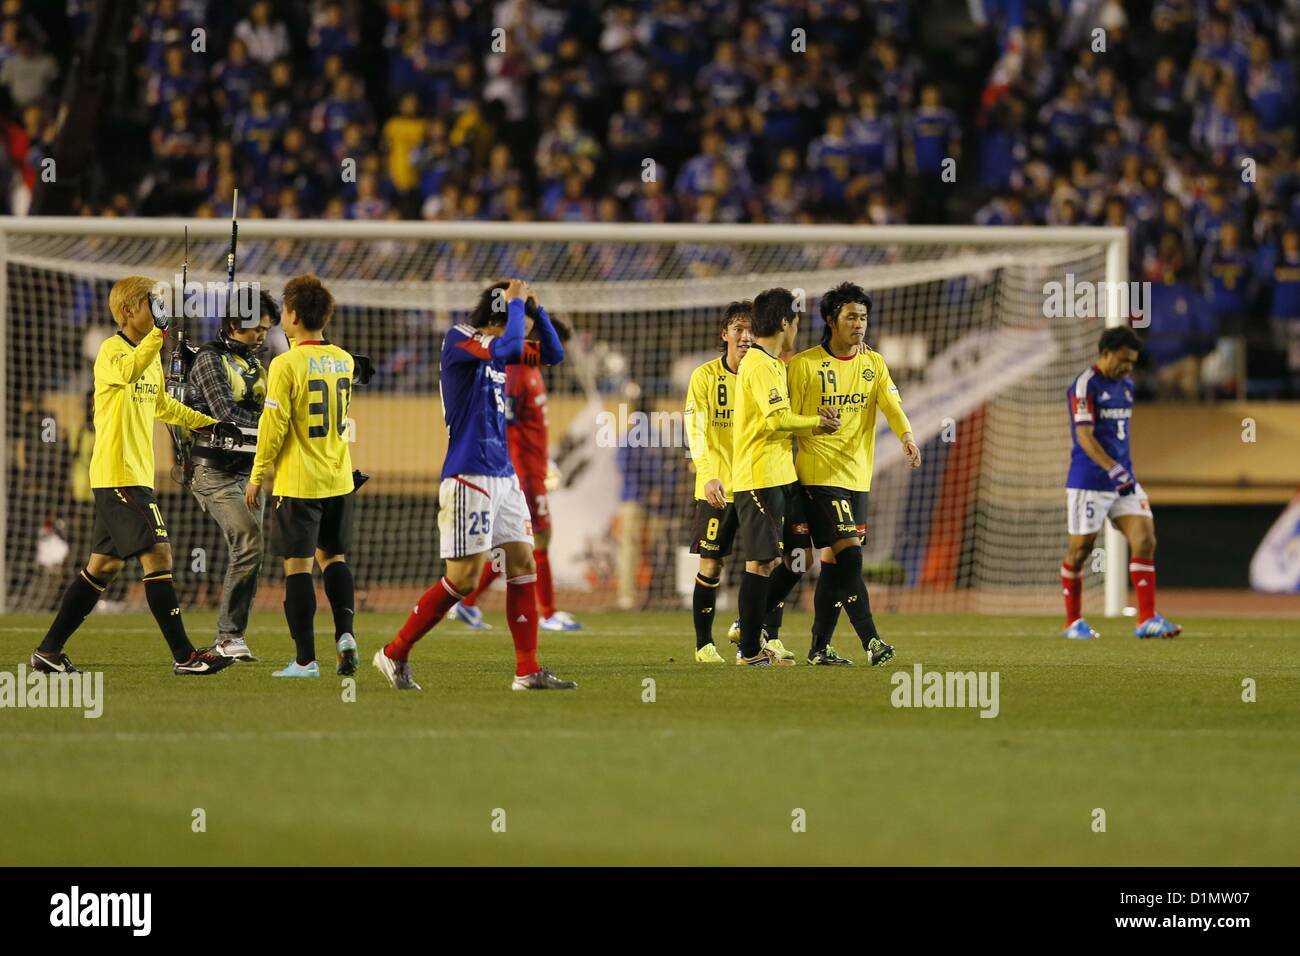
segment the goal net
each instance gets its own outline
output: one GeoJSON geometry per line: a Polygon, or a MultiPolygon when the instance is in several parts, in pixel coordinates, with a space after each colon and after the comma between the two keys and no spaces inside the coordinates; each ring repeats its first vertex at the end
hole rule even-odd
{"type": "MultiPolygon", "coordinates": [[[[694,563],[686,551],[691,526],[693,477],[681,416],[689,374],[717,353],[717,320],[725,305],[776,285],[803,292],[807,310],[798,349],[820,340],[820,293],[847,279],[863,286],[875,297],[867,340],[888,362],[925,457],[920,471],[910,471],[881,417],[864,558],[878,610],[1021,612],[1058,610],[1058,571],[1064,540],[1064,481],[1070,441],[1064,390],[1092,360],[1108,302],[1058,316],[1045,305],[1052,282],[1067,288],[1122,279],[1123,234],[1099,229],[676,227],[247,221],[240,226],[239,277],[278,294],[287,278],[307,270],[322,276],[339,304],[328,334],[338,345],[372,357],[376,377],[354,394],[349,429],[355,465],[373,476],[358,497],[353,562],[360,610],[402,610],[441,572],[436,523],[438,478],[447,442],[438,390],[438,356],[443,337],[490,280],[514,274],[529,279],[552,311],[574,327],[566,364],[548,371],[550,446],[562,480],[550,498],[554,529],[550,549],[559,605],[568,611],[688,607],[694,563]]],[[[46,612],[89,549],[92,509],[85,470],[95,434],[85,418],[95,349],[114,329],[106,302],[113,280],[132,273],[172,281],[182,261],[182,225],[189,225],[189,281],[224,282],[229,227],[220,221],[0,220],[7,484],[3,507],[5,609],[46,612]]],[[[156,491],[171,532],[178,584],[187,607],[215,607],[226,562],[219,530],[174,478],[170,436],[158,426],[156,491]]],[[[279,608],[281,571],[271,538],[258,605],[279,608]]],[[[137,573],[129,567],[106,597],[105,608],[142,604],[137,573]]],[[[212,338],[215,320],[190,322],[189,335],[212,338]]],[[[484,601],[490,614],[501,591],[484,601]]]]}

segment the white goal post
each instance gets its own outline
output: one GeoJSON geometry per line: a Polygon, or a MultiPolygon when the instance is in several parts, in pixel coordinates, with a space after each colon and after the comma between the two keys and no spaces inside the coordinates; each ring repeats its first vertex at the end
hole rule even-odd
{"type": "MultiPolygon", "coordinates": [[[[393,541],[394,557],[370,556],[374,607],[385,607],[436,573],[436,559],[410,531],[427,520],[428,481],[435,490],[440,413],[430,432],[413,433],[410,397],[436,407],[436,376],[428,353],[453,312],[463,312],[483,285],[511,270],[533,282],[553,312],[572,318],[576,331],[563,390],[571,397],[551,431],[552,450],[595,430],[583,417],[627,400],[651,408],[680,408],[682,368],[707,355],[721,306],[773,286],[806,289],[813,320],[803,323],[798,347],[814,345],[821,328],[815,297],[838,281],[856,281],[877,297],[868,338],[889,360],[921,442],[939,442],[945,427],[973,427],[976,447],[944,449],[933,474],[907,488],[887,439],[880,442],[871,527],[880,527],[881,564],[897,565],[898,580],[927,595],[971,590],[974,610],[1047,609],[1013,596],[1033,576],[1037,587],[1050,584],[1064,535],[1064,388],[1092,357],[1099,328],[1128,321],[1105,295],[1097,298],[1095,315],[1047,319],[1044,284],[1071,275],[1117,288],[1129,281],[1127,237],[1123,228],[689,225],[244,220],[240,222],[239,280],[262,282],[277,297],[284,279],[307,270],[321,275],[343,309],[338,340],[382,365],[377,391],[356,394],[358,438],[378,471],[371,517],[393,541]],[[905,511],[926,528],[923,541],[888,514],[905,511]]],[[[190,231],[190,281],[223,281],[229,223],[224,220],[0,217],[0,401],[7,429],[0,456],[7,483],[0,510],[0,611],[33,610],[45,599],[37,566],[58,577],[85,558],[73,541],[63,562],[32,563],[38,541],[65,535],[54,498],[41,495],[65,483],[66,459],[44,455],[32,426],[45,421],[62,442],[81,424],[88,342],[110,328],[105,291],[114,279],[133,272],[168,280],[180,270],[182,230],[190,231]]],[[[597,604],[614,585],[613,556],[566,531],[597,513],[590,481],[618,479],[613,452],[605,465],[570,447],[565,489],[556,495],[556,543],[582,571],[556,585],[597,604]]],[[[1127,598],[1127,548],[1121,533],[1106,524],[1104,613],[1119,616],[1127,598]]],[[[680,509],[662,514],[653,488],[643,509],[645,548],[665,534],[681,543],[680,509]]],[[[667,576],[665,568],[637,558],[635,588],[667,576]]],[[[627,501],[610,491],[608,525],[617,528],[627,501]]],[[[941,610],[958,605],[937,601],[891,606],[941,610]]],[[[160,476],[171,451],[158,443],[160,476]]],[[[1057,587],[1045,587],[1055,609],[1057,587]]]]}

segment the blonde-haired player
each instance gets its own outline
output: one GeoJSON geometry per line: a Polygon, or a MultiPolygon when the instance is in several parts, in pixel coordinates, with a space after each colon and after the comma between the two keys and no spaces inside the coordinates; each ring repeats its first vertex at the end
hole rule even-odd
{"type": "Polygon", "coordinates": [[[119,330],[100,345],[94,366],[94,419],[96,439],[90,464],[90,482],[96,506],[92,550],[86,565],[66,589],[58,613],[38,649],[31,656],[31,667],[46,673],[69,673],[77,671],[63,649],[128,558],[140,557],[146,601],[173,655],[175,675],[207,675],[228,667],[234,659],[194,648],[185,629],[172,577],[172,556],[167,528],[154,493],[155,460],[153,443],[155,419],[195,430],[213,429],[220,438],[240,434],[234,423],[221,423],[172,399],[166,394],[160,354],[169,322],[165,300],[153,278],[130,275],[116,282],[109,293],[109,309],[119,330]]]}

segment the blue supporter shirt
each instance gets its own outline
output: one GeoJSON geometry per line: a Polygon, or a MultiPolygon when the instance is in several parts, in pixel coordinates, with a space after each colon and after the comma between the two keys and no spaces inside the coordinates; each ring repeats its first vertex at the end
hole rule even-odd
{"type": "Polygon", "coordinates": [[[1106,378],[1095,365],[1079,375],[1067,391],[1072,440],[1072,449],[1066,488],[1100,491],[1114,491],[1114,485],[1107,472],[1089,458],[1080,446],[1077,435],[1077,426],[1091,425],[1094,436],[1106,454],[1134,475],[1130,447],[1130,425],[1133,409],[1133,384],[1131,378],[1114,379],[1106,378]]]}

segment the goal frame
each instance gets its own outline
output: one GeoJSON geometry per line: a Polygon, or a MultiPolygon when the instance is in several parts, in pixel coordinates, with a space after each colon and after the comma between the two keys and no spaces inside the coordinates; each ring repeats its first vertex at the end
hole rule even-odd
{"type": "MultiPolygon", "coordinates": [[[[960,244],[970,246],[1032,246],[1048,243],[1093,243],[1105,246],[1105,280],[1114,288],[1128,281],[1128,233],[1121,227],[975,226],[878,226],[726,224],[516,223],[293,220],[246,220],[239,225],[244,239],[318,239],[537,242],[748,244],[960,244]]],[[[8,241],[10,235],[68,235],[150,238],[188,229],[191,239],[220,239],[229,234],[229,223],[220,219],[147,218],[29,217],[0,216],[0,351],[0,355],[8,355],[8,241]]],[[[1117,528],[1107,519],[1105,534],[1105,616],[1121,616],[1127,597],[1127,542],[1117,528]]],[[[5,549],[0,547],[0,614],[8,611],[8,570],[5,549]]],[[[1103,297],[1106,327],[1125,325],[1128,318],[1112,310],[1112,297],[1103,297]]],[[[8,540],[8,494],[0,496],[0,541],[8,540]]],[[[9,476],[9,447],[7,435],[0,443],[0,473],[9,476]]],[[[7,397],[7,362],[0,361],[0,411],[7,397]]]]}

